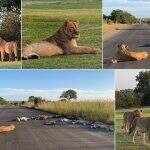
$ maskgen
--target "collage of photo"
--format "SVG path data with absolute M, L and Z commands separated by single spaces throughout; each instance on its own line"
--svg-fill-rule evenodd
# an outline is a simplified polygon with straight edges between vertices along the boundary
M 150 0 L 47 0 L 0 0 L 0 150 L 150 150 Z

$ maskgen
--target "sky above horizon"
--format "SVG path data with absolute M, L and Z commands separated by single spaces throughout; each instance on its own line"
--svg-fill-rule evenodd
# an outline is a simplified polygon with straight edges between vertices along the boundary
M 115 80 L 116 90 L 132 89 L 136 87 L 137 83 L 135 79 L 136 79 L 136 77 L 139 73 L 139 72 L 143 71 L 147 71 L 144 69 L 117 69 L 115 73 Z
M 114 10 L 119 9 L 124 10 L 129 12 L 135 16 L 139 18 L 141 17 L 144 18 L 150 18 L 150 0 L 104 0 L 103 3 L 103 8 L 104 14 L 108 15 Z
M 90 100 L 95 99 L 113 99 L 114 101 L 114 72 L 111 70 L 92 70 L 94 71 L 88 70 L 68 70 L 70 71 L 64 70 L 1 70 L 0 73 L 0 96 L 3 97 L 8 100 L 26 100 L 29 96 L 33 95 L 34 96 L 41 96 L 46 99 L 49 100 L 58 100 L 62 92 L 69 89 L 73 89 L 77 91 L 78 95 L 78 99 L 86 99 Z

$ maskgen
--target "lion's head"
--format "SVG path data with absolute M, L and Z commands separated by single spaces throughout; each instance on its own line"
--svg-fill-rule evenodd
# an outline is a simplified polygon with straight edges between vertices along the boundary
M 135 117 L 143 117 L 144 116 L 143 111 L 142 109 L 137 109 L 133 111 Z
M 125 50 L 125 51 L 129 50 L 128 45 L 127 45 L 123 43 L 121 44 L 119 44 L 118 47 L 119 50 Z
M 79 38 L 80 34 L 80 26 L 78 21 L 71 21 L 67 20 L 67 22 L 66 20 L 63 26 L 64 31 L 67 36 L 69 36 L 69 38 Z

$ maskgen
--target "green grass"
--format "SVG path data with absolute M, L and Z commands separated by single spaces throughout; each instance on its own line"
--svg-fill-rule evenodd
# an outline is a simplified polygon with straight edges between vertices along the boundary
M 0 69 L 21 69 L 21 62 L 20 61 L 18 62 L 0 62 Z
M 109 124 L 114 124 L 114 103 L 110 101 L 81 101 L 77 102 L 51 102 L 39 104 L 37 108 L 38 109 L 55 113 L 59 114 L 63 114 L 69 116 L 75 116 L 80 117 L 86 120 L 97 121 L 98 121 Z M 26 105 L 26 106 L 31 107 L 33 106 L 27 104 Z
M 132 143 L 132 136 L 128 136 L 128 141 L 127 138 L 124 133 L 124 131 L 125 130 L 121 129 L 123 121 L 123 117 L 122 117 L 124 112 L 129 110 L 125 109 L 123 110 L 117 110 L 116 113 L 116 117 L 115 115 L 116 121 L 115 125 L 116 123 L 116 150 L 149 150 L 149 148 L 144 145 L 142 145 L 142 139 L 141 141 L 142 137 L 141 136 L 137 137 L 139 136 L 136 136 L 135 144 Z M 148 108 L 143 108 L 144 112 L 144 116 L 150 116 L 150 107 L 146 107 Z M 128 111 L 135 110 L 135 107 L 134 109 L 131 109 Z
M 43 3 L 37 0 L 32 1 L 32 3 L 28 0 L 24 0 L 23 3 L 24 7 L 23 12 L 23 45 L 42 40 L 54 34 L 58 30 L 65 20 L 69 19 L 72 20 L 80 20 L 80 27 L 81 37 L 79 41 L 79 45 L 83 45 L 87 46 L 96 47 L 100 52 L 102 39 L 101 36 L 101 2 L 98 0 L 62 0 L 58 1 L 50 0 L 44 0 Z M 40 60 L 23 61 L 23 68 L 101 68 L 101 56 L 99 55 L 89 54 L 85 55 L 79 56 L 81 55 L 67 56 L 61 56 L 50 58 L 44 58 Z M 85 59 L 86 61 L 88 63 L 85 63 Z

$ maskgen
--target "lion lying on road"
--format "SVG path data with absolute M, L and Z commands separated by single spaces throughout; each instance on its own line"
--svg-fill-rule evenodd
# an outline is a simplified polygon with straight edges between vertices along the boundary
M 149 53 L 144 51 L 138 52 L 129 51 L 129 49 L 127 45 L 125 44 L 119 44 L 118 46 L 118 50 L 115 55 L 113 59 L 112 60 L 113 63 L 121 62 L 126 61 L 135 61 L 139 60 L 138 61 L 146 59 L 149 57 L 150 57 L 150 54 Z
M 10 42 L 6 42 L 4 39 L 0 38 L 0 49 L 1 57 L 1 61 L 4 61 L 6 54 L 10 55 L 9 56 L 9 61 L 11 61 L 13 57 L 14 54 L 15 56 L 15 60 L 18 60 L 18 57 L 17 46 L 16 42 L 12 41 Z
M 52 36 L 40 42 L 31 44 L 23 48 L 23 58 L 25 59 L 34 58 L 38 58 L 41 56 L 50 56 L 66 54 L 81 54 L 96 53 L 96 49 L 85 46 L 77 46 L 77 39 L 78 39 L 80 35 L 79 26 L 79 22 L 77 21 L 68 21 L 70 20 L 66 21 L 65 22 L 59 30 Z
M 15 126 L 12 124 L 8 126 L 1 126 L 0 129 L 0 133 L 3 132 L 8 132 L 14 130 L 15 130 Z

